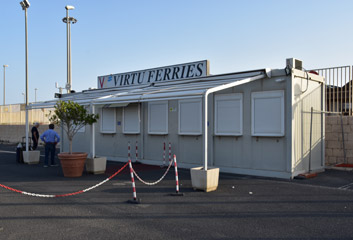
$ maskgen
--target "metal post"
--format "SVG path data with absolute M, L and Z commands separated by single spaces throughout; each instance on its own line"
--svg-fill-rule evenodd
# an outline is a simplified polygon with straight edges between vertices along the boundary
M 71 63 L 71 23 L 73 24 L 77 22 L 77 19 L 73 18 L 74 17 L 69 17 L 69 10 L 71 10 L 76 9 L 72 6 L 67 5 L 66 7 L 65 5 L 66 12 L 66 16 L 63 20 L 67 27 L 67 83 L 66 85 L 67 93 L 71 93 L 72 86 L 72 82 Z
M 35 89 L 35 104 L 37 101 L 37 90 L 39 89 L 35 88 L 34 91 Z
M 70 23 L 69 18 L 69 9 L 66 9 L 66 17 L 67 33 L 67 84 L 70 84 L 70 56 L 69 58 L 70 54 L 70 50 L 69 35 L 70 37 L 69 30 Z M 67 93 L 70 93 L 70 89 L 68 87 L 67 89 Z
M 26 82 L 25 86 L 26 92 L 26 101 L 25 105 L 26 109 L 26 130 L 25 128 L 26 134 L 26 151 L 30 150 L 29 149 L 28 142 L 29 129 L 28 112 L 28 36 L 27 17 L 27 8 L 25 8 L 25 59 L 26 65 L 25 69 L 26 73 Z
M 6 82 L 5 78 L 6 74 L 5 75 L 6 69 L 7 66 L 8 68 L 8 65 L 3 65 L 4 69 L 4 77 L 3 92 L 3 105 L 7 104 L 5 102 L 5 92 L 6 94 L 5 89 L 5 82 Z
M 346 154 L 345 144 L 344 133 L 343 121 L 343 117 L 342 114 L 340 114 L 341 118 L 341 122 L 342 138 L 343 147 L 344 159 L 344 163 L 347 163 Z
M 71 87 L 72 81 L 72 71 L 71 66 L 72 68 L 71 63 L 71 23 L 69 20 L 69 26 L 68 24 L 69 32 L 68 30 L 69 34 L 68 38 L 69 58 L 69 83 L 68 81 L 69 87 L 68 92 L 71 93 L 72 85 Z
M 92 159 L 94 159 L 96 155 L 95 150 L 96 150 L 95 147 L 95 124 L 94 122 L 91 126 L 91 149 Z M 91 109 L 91 114 L 95 114 L 95 106 L 91 103 L 90 107 Z
M 311 107 L 311 113 L 310 128 L 310 141 L 309 145 L 310 143 L 309 158 L 309 174 L 311 171 L 311 160 L 312 144 L 312 129 L 313 113 L 313 107 Z

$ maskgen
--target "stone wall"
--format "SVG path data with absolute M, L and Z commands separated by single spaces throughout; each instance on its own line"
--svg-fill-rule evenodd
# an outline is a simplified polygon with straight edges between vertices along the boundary
M 334 165 L 340 163 L 344 163 L 343 138 L 344 136 L 344 141 L 346 152 L 347 163 L 353 164 L 353 116 L 342 116 L 343 128 L 344 135 L 342 138 L 342 133 L 341 116 L 326 116 L 325 135 L 325 147 L 326 145 L 325 153 L 326 165 Z

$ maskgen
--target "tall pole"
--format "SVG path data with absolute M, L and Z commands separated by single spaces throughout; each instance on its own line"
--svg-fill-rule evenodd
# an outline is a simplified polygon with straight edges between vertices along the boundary
M 3 92 L 3 105 L 7 104 L 5 102 L 5 92 L 6 94 L 5 89 L 5 81 L 6 83 L 5 79 L 6 73 L 5 75 L 6 69 L 7 66 L 8 68 L 8 65 L 3 65 L 4 69 L 4 77 Z
M 70 9 L 66 8 L 66 14 L 67 36 L 67 85 L 70 85 L 70 87 L 67 87 L 67 93 L 70 93 L 71 85 L 71 64 L 70 47 L 70 27 L 69 14 L 69 10 Z
M 28 112 L 28 36 L 27 17 L 27 8 L 25 8 L 25 54 L 26 76 L 26 87 L 25 85 L 26 91 L 26 104 L 25 102 L 26 110 L 26 151 L 29 151 L 28 140 L 29 131 Z
M 66 24 L 67 30 L 67 83 L 66 85 L 67 93 L 71 93 L 72 85 L 72 80 L 71 61 L 71 23 L 73 24 L 77 22 L 77 19 L 74 18 L 69 16 L 69 10 L 71 10 L 76 9 L 72 6 L 67 5 L 66 7 L 65 5 L 66 12 L 66 16 L 67 17 L 63 18 L 63 22 Z
M 34 91 L 35 89 L 35 104 L 37 101 L 37 90 L 39 89 L 35 88 Z

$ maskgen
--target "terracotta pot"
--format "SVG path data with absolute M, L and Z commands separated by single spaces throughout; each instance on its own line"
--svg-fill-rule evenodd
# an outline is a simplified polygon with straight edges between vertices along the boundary
M 79 152 L 75 152 L 71 154 L 67 153 L 60 153 L 58 154 L 58 158 L 60 159 L 63 172 L 65 177 L 78 177 L 82 176 L 83 171 L 85 164 L 86 159 L 88 154 L 87 153 Z

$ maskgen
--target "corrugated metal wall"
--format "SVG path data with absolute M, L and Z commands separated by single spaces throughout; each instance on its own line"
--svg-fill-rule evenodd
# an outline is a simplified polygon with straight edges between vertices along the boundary
M 301 78 L 295 78 L 293 81 L 293 89 L 294 93 L 292 97 L 293 106 L 292 131 L 293 136 L 292 153 L 292 167 L 295 173 L 297 171 L 309 170 L 310 140 L 310 135 L 311 115 L 312 117 L 311 154 L 311 171 L 323 167 L 323 139 L 324 135 L 323 128 L 323 102 L 318 99 L 322 99 L 323 85 L 318 82 L 311 81 Z M 311 108 L 313 108 L 313 114 L 311 114 Z

